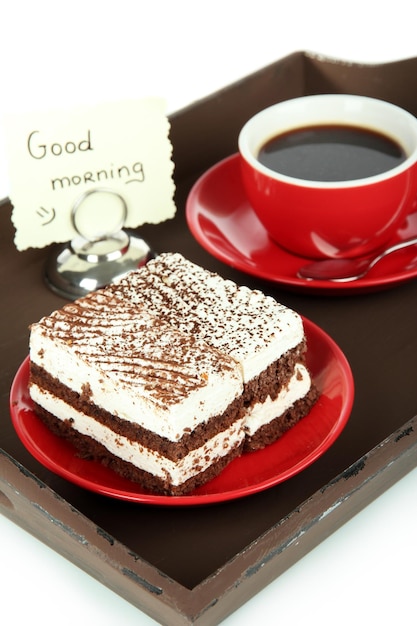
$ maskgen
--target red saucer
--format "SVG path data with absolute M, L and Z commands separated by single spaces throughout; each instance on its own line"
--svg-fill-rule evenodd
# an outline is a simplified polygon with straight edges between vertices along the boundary
M 312 260 L 291 254 L 273 242 L 253 211 L 245 196 L 240 177 L 239 156 L 235 154 L 218 163 L 201 176 L 191 190 L 187 200 L 186 215 L 189 228 L 196 239 L 207 251 L 226 264 L 251 275 L 274 282 L 296 291 L 312 291 L 327 294 L 349 294 L 382 290 L 417 277 L 417 245 L 389 256 L 375 266 L 366 277 L 352 282 L 310 281 L 297 277 L 298 269 Z M 417 235 L 417 212 L 409 216 L 406 223 L 397 233 L 391 244 Z
M 321 329 L 311 322 L 304 319 L 308 347 L 307 360 L 313 379 L 321 394 L 310 413 L 275 443 L 261 451 L 245 454 L 231 462 L 218 477 L 186 496 L 161 496 L 146 492 L 138 484 L 128 481 L 97 462 L 80 458 L 71 444 L 53 434 L 35 415 L 28 391 L 29 357 L 22 363 L 12 384 L 10 396 L 10 408 L 13 425 L 23 444 L 38 461 L 54 473 L 75 484 L 88 490 L 118 499 L 140 503 L 170 506 L 187 506 L 214 503 L 236 499 L 262 491 L 288 479 L 305 469 L 326 452 L 342 432 L 350 416 L 354 397 L 354 384 L 351 370 L 345 356 L 333 340 Z

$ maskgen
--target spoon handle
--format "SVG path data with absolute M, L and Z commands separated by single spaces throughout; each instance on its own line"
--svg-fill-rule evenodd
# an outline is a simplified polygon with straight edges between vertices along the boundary
M 401 241 L 385 249 L 373 258 L 337 259 L 329 259 L 316 261 L 299 269 L 297 273 L 299 277 L 309 280 L 326 280 L 338 282 L 347 282 L 357 280 L 365 276 L 380 260 L 393 253 L 400 250 L 417 244 L 417 236 L 415 237 Z
M 404 240 L 393 245 L 383 251 L 369 262 L 367 272 L 372 268 L 383 258 L 394 252 L 398 251 L 404 248 L 417 244 L 417 237 L 415 237 L 410 239 Z

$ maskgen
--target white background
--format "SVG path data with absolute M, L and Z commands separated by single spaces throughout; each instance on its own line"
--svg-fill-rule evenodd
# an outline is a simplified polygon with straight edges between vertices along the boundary
M 139 0 L 50 2 L 9 0 L 0 5 L 0 113 L 21 110 L 39 109 L 158 94 L 167 98 L 169 113 L 292 52 L 306 50 L 349 61 L 377 63 L 417 56 L 417 30 L 413 1 L 399 0 L 389 3 L 353 0 L 344 3 L 324 0 L 184 1 Z M 272 624 L 346 625 L 356 623 L 415 625 L 415 565 L 417 558 L 415 523 L 417 516 L 417 469 L 397 484 L 224 622 L 228 626 L 243 626 L 255 623 Z M 19 624 L 42 621 L 45 626 L 56 624 L 145 626 L 156 623 L 0 515 L 0 585 L 1 617 Z M 0 198 L 9 195 L 3 136 L 0 132 Z

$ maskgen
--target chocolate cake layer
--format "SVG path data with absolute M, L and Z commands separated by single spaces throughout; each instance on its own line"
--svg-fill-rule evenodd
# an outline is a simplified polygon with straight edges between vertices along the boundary
M 288 409 L 283 413 L 268 423 L 262 426 L 252 435 L 246 435 L 243 448 L 245 452 L 252 452 L 263 448 L 275 442 L 290 429 L 309 413 L 312 407 L 318 399 L 319 394 L 316 388 L 312 386 L 306 396 L 298 400 Z
M 40 406 L 35 404 L 36 413 L 42 421 L 54 434 L 65 439 L 75 447 L 80 458 L 97 461 L 108 467 L 124 478 L 138 483 L 146 490 L 153 493 L 175 496 L 185 495 L 216 477 L 232 460 L 241 455 L 243 443 L 231 449 L 228 454 L 220 458 L 203 471 L 196 467 L 197 473 L 179 486 L 173 485 L 167 476 L 165 480 L 138 468 L 131 463 L 125 461 L 111 453 L 103 445 L 91 438 L 81 434 L 72 428 L 70 420 L 60 420 Z
M 249 406 L 255 402 L 262 402 L 268 397 L 275 399 L 283 387 L 287 385 L 294 373 L 295 365 L 299 363 L 305 364 L 306 343 L 304 339 L 298 346 L 288 351 L 277 360 L 272 363 L 256 377 L 252 379 L 244 385 L 243 396 L 245 406 Z

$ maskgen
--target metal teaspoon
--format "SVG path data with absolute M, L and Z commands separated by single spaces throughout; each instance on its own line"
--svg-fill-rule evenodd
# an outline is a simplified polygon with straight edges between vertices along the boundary
M 417 244 L 417 237 L 402 241 L 389 247 L 373 258 L 343 259 L 328 259 L 314 262 L 300 268 L 297 273 L 298 277 L 311 280 L 325 280 L 345 282 L 352 281 L 359 279 L 366 275 L 381 259 L 392 253 L 407 247 Z

